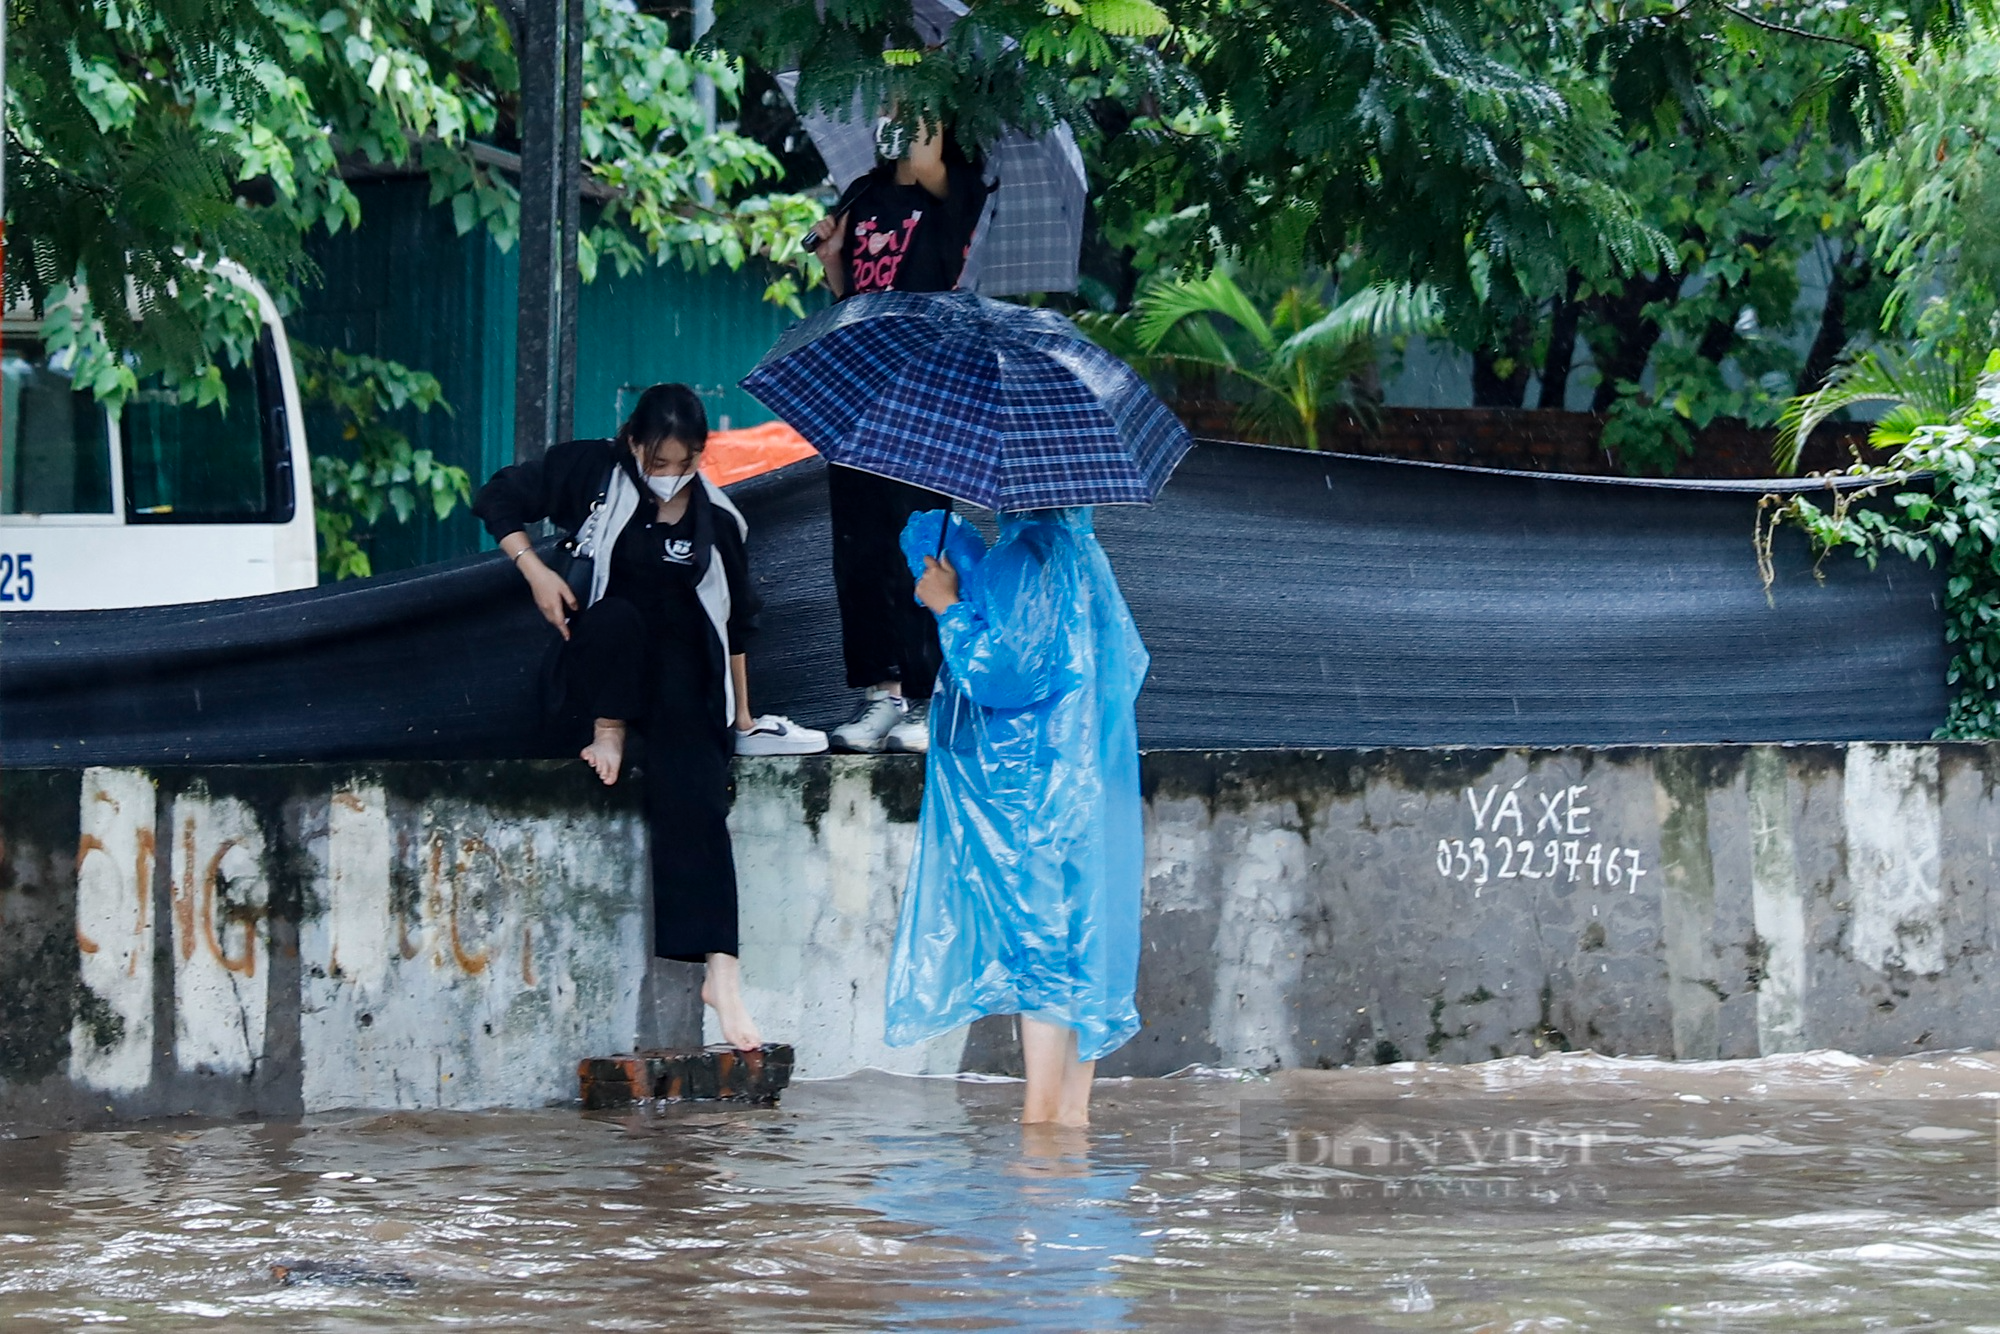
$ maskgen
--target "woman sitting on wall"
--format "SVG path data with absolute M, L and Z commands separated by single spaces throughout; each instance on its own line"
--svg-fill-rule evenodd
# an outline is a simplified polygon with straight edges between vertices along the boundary
M 722 491 L 697 472 L 709 429 L 701 401 L 685 384 L 661 384 L 645 390 L 616 438 L 554 445 L 539 459 L 501 469 L 480 491 L 473 509 L 520 570 L 542 614 L 563 638 L 558 673 L 562 715 L 578 728 L 591 719 L 593 736 L 580 754 L 606 784 L 616 783 L 623 767 L 628 728 L 643 734 L 648 750 L 644 781 L 654 902 L 654 954 L 707 965 L 702 1000 L 715 1010 L 725 1040 L 746 1051 L 760 1044 L 759 1033 L 742 1000 L 738 962 L 737 885 L 727 820 L 730 755 L 808 753 L 826 748 L 826 737 L 776 717 L 749 716 L 744 652 L 762 605 L 747 571 L 747 523 Z M 568 580 L 539 559 L 524 529 L 545 518 L 572 535 L 591 576 L 582 607 Z

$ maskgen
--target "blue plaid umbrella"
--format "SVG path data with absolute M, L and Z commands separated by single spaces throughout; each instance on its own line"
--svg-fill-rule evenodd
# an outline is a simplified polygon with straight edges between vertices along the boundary
M 801 433 L 830 462 L 897 478 L 993 510 L 1017 510 L 1078 505 L 1151 503 L 1192 443 L 1186 428 L 1123 361 L 1083 338 L 1069 321 L 1053 311 L 1017 306 L 963 292 L 919 293 L 859 294 L 812 316 L 789 331 L 740 384 Z

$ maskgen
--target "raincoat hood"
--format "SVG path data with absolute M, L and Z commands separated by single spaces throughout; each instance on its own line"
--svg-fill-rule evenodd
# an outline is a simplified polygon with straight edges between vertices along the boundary
M 1119 1046 L 1138 1029 L 1135 995 L 1143 870 L 1143 837 L 1134 706 L 1149 660 L 1107 560 L 1093 534 L 1091 509 L 1074 507 L 1001 513 L 999 540 L 989 552 L 971 525 L 937 511 L 914 516 L 902 535 L 913 572 L 941 548 L 961 577 L 961 600 L 938 617 L 944 664 L 930 708 L 931 741 L 917 842 L 887 984 L 887 1039 L 894 1045 L 912 1044 L 991 1013 L 1024 1013 L 1077 1030 L 1080 1059 L 1094 1060 Z

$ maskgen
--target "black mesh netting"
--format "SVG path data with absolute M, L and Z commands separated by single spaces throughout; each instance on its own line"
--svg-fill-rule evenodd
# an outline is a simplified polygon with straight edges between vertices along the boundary
M 1097 525 L 1154 659 L 1139 713 L 1145 746 L 1207 748 L 1922 739 L 1942 720 L 1947 694 L 1938 575 L 1896 558 L 1873 570 L 1846 554 L 1827 558 L 1818 581 L 1802 538 L 1781 534 L 1772 600 L 1759 582 L 1751 537 L 1760 483 L 1657 484 L 1522 475 L 1205 442 L 1191 454 L 1155 508 L 1100 510 Z M 537 718 L 537 673 L 549 638 L 509 561 L 491 554 L 389 577 L 255 599 L 126 611 L 17 613 L 0 619 L 0 756 L 11 765 L 505 757 L 555 753 Z M 769 602 L 751 667 L 754 706 L 824 727 L 843 719 L 854 699 L 842 685 L 820 463 L 812 461 L 739 485 L 731 492 L 752 524 L 752 560 Z

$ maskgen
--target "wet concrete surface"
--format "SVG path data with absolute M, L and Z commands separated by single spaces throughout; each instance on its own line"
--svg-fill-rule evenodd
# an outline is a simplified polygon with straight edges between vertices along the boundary
M 1146 754 L 1147 875 L 1137 991 L 1143 1029 L 1103 1065 L 1112 1076 L 1161 1076 L 1193 1064 L 1306 1070 L 1424 1059 L 1467 1062 L 1576 1049 L 1699 1060 L 1830 1048 L 1888 1056 L 1990 1044 L 1996 930 L 2000 928 L 2000 744 L 1851 745 L 1184 752 Z M 293 1116 L 349 1109 L 544 1107 L 575 1095 L 578 1059 L 713 1041 L 685 965 L 647 964 L 646 832 L 628 788 L 605 789 L 575 764 L 511 763 L 7 771 L 0 784 L 0 1128 L 78 1128 L 161 1114 Z M 923 774 L 919 757 L 819 757 L 739 764 L 731 822 L 739 877 L 744 993 L 765 1037 L 794 1046 L 804 1080 L 876 1068 L 925 1076 L 1016 1070 L 1010 1019 L 1001 1016 L 906 1049 L 885 1045 L 882 1005 Z

